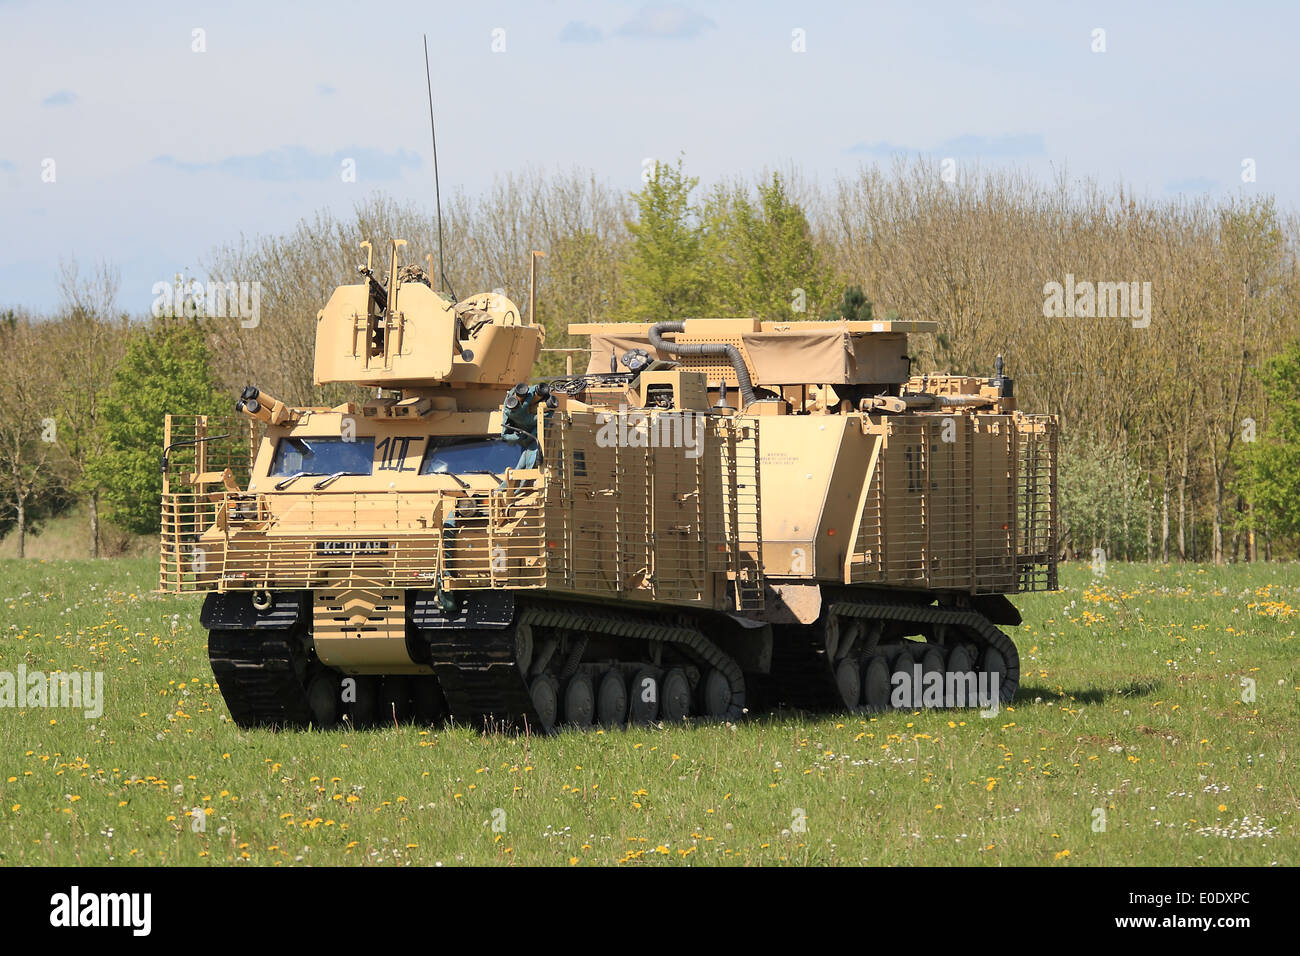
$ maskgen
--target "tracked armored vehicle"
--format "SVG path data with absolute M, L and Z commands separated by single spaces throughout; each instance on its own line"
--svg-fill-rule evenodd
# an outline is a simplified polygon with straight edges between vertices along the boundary
M 1019 412 L 1000 362 L 992 378 L 911 374 L 906 335 L 935 330 L 923 321 L 772 322 L 744 319 L 570 326 L 591 343 L 587 369 L 546 383 L 529 380 L 544 331 L 503 295 L 486 293 L 457 302 L 435 291 L 422 269 L 401 266 L 394 240 L 388 279 L 338 287 L 318 318 L 314 379 L 375 388 L 377 397 L 330 407 L 293 407 L 249 386 L 230 421 L 168 415 L 164 468 L 160 589 L 207 594 L 201 610 L 213 671 L 238 724 L 296 727 L 451 718 L 533 730 L 697 718 L 734 720 L 755 709 L 785 706 L 840 712 L 1011 701 L 1019 680 L 1019 654 L 1001 628 L 1021 622 L 1007 595 L 1056 587 L 1056 421 Z

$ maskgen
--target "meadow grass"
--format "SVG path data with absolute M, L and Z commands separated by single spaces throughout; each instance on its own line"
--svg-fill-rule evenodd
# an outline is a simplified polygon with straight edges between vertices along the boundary
M 496 735 L 462 727 L 298 732 L 241 731 L 232 723 L 209 670 L 196 598 L 153 595 L 155 564 L 148 559 L 0 562 L 0 671 L 103 671 L 106 703 L 97 720 L 67 708 L 0 709 L 0 862 L 11 865 L 551 864 L 1290 865 L 1300 857 L 1295 757 L 1300 714 L 1295 632 L 1300 601 L 1300 565 L 1210 566 L 1113 565 L 1099 578 L 1085 564 L 1063 568 L 1063 591 L 1017 598 L 1026 623 L 1011 631 L 1022 652 L 1020 697 L 992 719 L 973 711 L 907 711 L 872 717 L 776 713 L 742 723 L 561 734 L 548 738 Z
M 73 560 L 87 558 L 90 552 L 89 516 L 85 504 L 78 504 L 40 524 L 34 533 L 29 531 L 25 545 L 27 560 Z M 140 557 L 156 555 L 158 546 L 157 535 L 137 535 L 122 530 L 106 519 L 101 519 L 100 532 L 101 557 Z M 12 530 L 0 539 L 0 560 L 17 558 L 17 536 Z

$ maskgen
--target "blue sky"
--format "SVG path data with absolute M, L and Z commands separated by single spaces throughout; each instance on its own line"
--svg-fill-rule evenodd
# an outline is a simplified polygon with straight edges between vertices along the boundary
M 963 4 L 768 2 L 572 2 L 276 3 L 0 1 L 0 305 L 49 310 L 59 302 L 59 258 L 111 262 L 122 270 L 121 306 L 139 313 L 149 309 L 151 284 L 200 267 L 212 247 L 248 235 L 282 231 L 323 206 L 343 211 L 376 189 L 433 203 L 421 34 L 429 33 L 444 190 L 482 191 L 496 175 L 527 167 L 590 168 L 616 188 L 638 188 L 643 159 L 685 156 L 688 170 L 705 181 L 794 164 L 822 183 L 900 151 L 1031 170 L 1129 184 L 1147 195 L 1271 193 L 1292 208 L 1300 201 L 1300 134 L 1294 122 L 1300 6 L 1284 4 L 975 2 Z M 356 162 L 356 182 L 344 182 L 339 170 L 347 158 Z M 1254 159 L 1257 182 L 1241 182 L 1242 161 Z M 1094 52 L 1096 29 L 1104 30 L 1105 52 Z M 199 29 L 205 52 L 193 52 Z

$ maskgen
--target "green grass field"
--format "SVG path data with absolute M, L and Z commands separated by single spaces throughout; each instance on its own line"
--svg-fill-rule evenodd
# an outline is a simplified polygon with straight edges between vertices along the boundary
M 73 560 L 89 557 L 89 520 L 85 506 L 77 505 L 41 524 L 36 533 L 29 533 L 26 539 L 26 558 L 38 560 Z M 156 536 L 135 535 L 121 530 L 105 519 L 101 521 L 100 542 L 102 557 L 140 557 L 156 555 L 158 545 Z M 12 532 L 0 539 L 0 560 L 17 558 L 17 535 Z
M 212 680 L 197 616 L 199 600 L 154 595 L 152 560 L 0 562 L 0 671 L 103 671 L 106 703 L 98 720 L 68 708 L 0 709 L 0 859 L 6 864 L 420 864 L 879 864 L 1100 865 L 1294 864 L 1300 857 L 1296 756 L 1300 714 L 1295 632 L 1300 601 L 1300 565 L 1210 567 L 1111 566 L 1099 579 L 1084 565 L 1065 568 L 1062 592 L 1018 599 L 1027 622 L 1016 632 L 1024 675 L 1016 704 L 990 719 L 976 712 L 899 712 L 872 718 L 769 714 L 737 726 L 674 727 L 525 739 L 454 728 L 303 733 L 243 732 L 235 727 Z M 194 807 L 203 808 L 204 828 L 196 833 Z

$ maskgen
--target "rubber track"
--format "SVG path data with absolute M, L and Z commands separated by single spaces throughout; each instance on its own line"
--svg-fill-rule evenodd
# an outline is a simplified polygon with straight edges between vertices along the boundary
M 299 640 L 293 633 L 279 631 L 218 630 L 209 632 L 208 648 L 211 666 L 220 690 L 236 723 L 241 726 L 307 727 L 312 720 L 305 689 L 294 660 L 290 643 Z
M 430 638 L 430 658 L 452 717 L 459 721 L 499 720 L 532 728 L 541 727 L 527 685 L 516 664 L 513 626 L 505 628 L 463 630 L 455 629 L 421 631 Z
M 787 626 L 779 632 L 773 655 L 772 673 L 778 683 L 781 702 L 789 706 L 815 711 L 841 711 L 844 707 L 835 678 L 833 664 L 826 655 L 824 631 L 818 626 Z M 841 600 L 827 603 L 824 613 L 854 618 L 948 625 L 956 627 L 978 646 L 992 646 L 1002 653 L 1007 665 L 1007 673 L 999 683 L 999 696 L 1003 703 L 1011 703 L 1019 684 L 1019 653 L 1010 638 L 975 610 L 944 608 L 932 605 L 868 603 Z
M 431 638 L 431 660 L 453 716 L 457 719 L 499 720 L 540 729 L 541 723 L 533 708 L 526 676 L 516 667 L 513 628 L 475 631 L 467 639 L 464 631 L 426 632 Z M 566 628 L 582 633 L 598 633 L 637 640 L 656 641 L 676 645 L 697 661 L 719 670 L 727 679 L 732 691 L 732 703 L 723 719 L 736 720 L 745 712 L 744 673 L 735 661 L 695 629 L 655 623 L 613 611 L 594 608 L 542 606 L 522 609 L 515 623 L 544 628 Z
M 957 626 L 979 645 L 990 645 L 1001 653 L 1007 665 L 1007 673 L 1000 681 L 1000 698 L 1003 703 L 1010 703 L 1014 698 L 1019 682 L 1019 664 L 1018 651 L 1009 637 L 977 611 L 929 606 L 845 603 L 833 603 L 830 607 L 831 612 L 843 616 L 883 620 L 907 621 Z
M 657 624 L 614 612 L 592 609 L 556 609 L 536 608 L 525 611 L 521 618 L 522 623 L 547 627 L 573 627 L 591 633 L 603 633 L 621 637 L 674 644 L 696 660 L 722 673 L 729 683 L 732 699 L 730 707 L 721 719 L 737 720 L 745 713 L 745 685 L 743 672 L 738 663 L 696 629 Z

